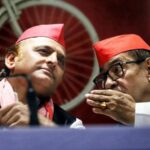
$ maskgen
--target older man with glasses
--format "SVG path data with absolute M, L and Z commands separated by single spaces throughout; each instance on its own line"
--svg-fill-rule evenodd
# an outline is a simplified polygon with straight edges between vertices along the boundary
M 92 107 L 93 113 L 106 115 L 119 122 L 126 125 L 130 125 L 141 126 L 150 125 L 150 48 L 148 44 L 139 36 L 135 34 L 124 34 L 126 35 L 121 35 L 109 38 L 98 42 L 93 45 L 94 49 L 96 53 L 100 69 L 100 73 L 93 81 L 98 89 L 91 91 L 85 95 L 87 99 L 87 103 Z

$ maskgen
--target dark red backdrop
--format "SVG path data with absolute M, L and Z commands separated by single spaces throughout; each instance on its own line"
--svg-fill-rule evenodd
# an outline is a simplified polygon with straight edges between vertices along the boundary
M 129 33 L 134 33 L 138 34 L 144 38 L 146 42 L 150 43 L 150 29 L 149 27 L 150 23 L 149 19 L 150 13 L 150 0 L 64 0 L 67 2 L 73 5 L 83 12 L 89 19 L 92 23 L 96 30 L 98 34 L 100 39 L 103 39 L 112 36 L 120 34 Z M 78 117 L 82 119 L 85 124 L 101 124 L 110 123 L 114 123 L 116 122 L 107 117 L 93 114 L 90 107 L 86 105 L 85 101 L 72 110 L 70 112 Z M 7 36 L 13 36 L 12 34 L 10 35 L 7 34 Z M 26 21 L 24 17 L 24 21 Z

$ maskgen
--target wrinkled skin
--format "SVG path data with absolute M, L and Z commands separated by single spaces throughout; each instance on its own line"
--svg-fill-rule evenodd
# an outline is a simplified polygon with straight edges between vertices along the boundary
M 134 123 L 134 119 L 135 103 L 134 99 L 129 95 L 121 92 L 120 91 L 112 90 L 94 90 L 90 93 L 86 95 L 87 99 L 87 103 L 91 106 L 93 107 L 93 112 L 97 114 L 102 114 L 110 117 L 115 120 L 124 124 L 132 124 Z M 102 102 L 105 101 L 107 102 L 107 107 L 105 110 L 105 107 Z

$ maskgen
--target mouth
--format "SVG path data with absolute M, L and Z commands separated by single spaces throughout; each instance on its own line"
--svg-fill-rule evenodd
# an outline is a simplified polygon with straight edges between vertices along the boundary
M 46 68 L 41 68 L 41 69 L 44 73 L 45 74 L 50 77 L 50 78 L 55 79 L 55 77 L 53 73 L 50 69 Z

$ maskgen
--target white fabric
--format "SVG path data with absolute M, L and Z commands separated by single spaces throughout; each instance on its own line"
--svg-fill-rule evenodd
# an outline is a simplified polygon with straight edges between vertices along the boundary
M 19 102 L 18 97 L 18 96 L 16 92 L 15 93 L 11 85 L 7 80 L 8 79 L 4 79 L 0 81 L 0 107 L 3 108 L 7 106 L 17 102 L 18 100 Z M 47 111 L 44 106 L 42 107 L 38 110 L 38 111 L 45 116 L 47 115 Z M 51 100 L 50 99 L 49 103 L 48 103 L 52 110 L 53 113 L 54 110 L 53 105 L 53 101 Z
M 83 124 L 81 120 L 77 118 L 76 121 L 71 124 L 70 127 L 71 128 L 81 129 L 85 129 L 85 126 L 84 128 Z
M 150 102 L 144 102 L 140 103 L 136 103 L 135 116 L 135 126 L 150 126 Z
M 18 97 L 17 93 L 15 93 L 10 83 L 5 79 L 4 78 L 1 82 L 0 80 L 0 107 L 2 108 L 14 103 L 18 101 L 19 101 L 18 98 Z M 75 128 L 84 129 L 85 127 L 83 125 L 81 120 L 77 119 L 76 120 L 76 121 L 71 124 L 70 128 Z M 42 113 L 45 117 L 47 115 L 47 111 L 44 106 L 42 107 L 38 110 L 41 115 Z M 52 110 L 53 111 L 54 111 L 53 102 L 51 99 L 48 104 L 51 106 Z

